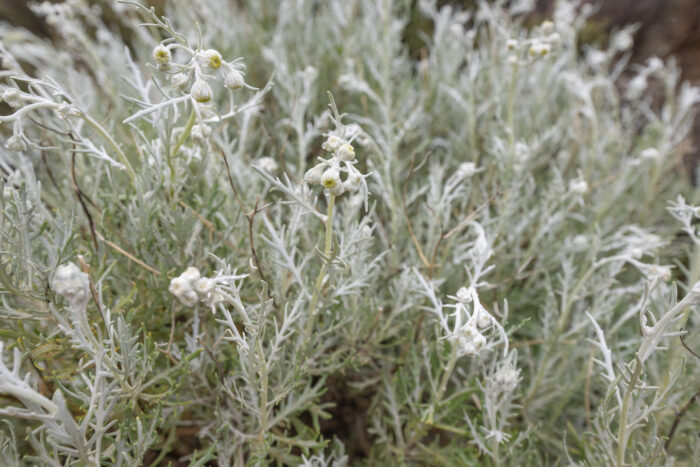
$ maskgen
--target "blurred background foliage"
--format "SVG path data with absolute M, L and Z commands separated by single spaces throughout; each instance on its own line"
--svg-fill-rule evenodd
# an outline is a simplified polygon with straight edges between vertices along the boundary
M 635 35 L 635 43 L 632 61 L 641 63 L 653 55 L 666 59 L 673 57 L 682 68 L 682 78 L 700 87 L 700 0 L 582 0 L 581 4 L 592 4 L 597 11 L 581 35 L 581 47 L 605 44 L 611 32 L 627 24 L 638 25 Z M 32 2 L 25 0 L 0 0 L 0 21 L 28 29 L 36 34 L 51 38 L 53 31 L 42 19 L 33 14 L 28 5 Z M 419 0 L 412 0 L 413 16 L 405 32 L 404 39 L 412 55 L 419 59 L 422 47 L 421 32 L 431 30 L 432 26 L 429 20 L 421 16 L 417 7 Z M 692 170 L 700 160 L 700 118 L 695 123 L 692 140 L 687 146 L 687 164 Z M 536 0 L 536 7 L 533 13 L 524 19 L 526 24 L 538 24 L 550 15 L 556 0 Z M 439 5 L 452 5 L 456 8 L 467 9 L 474 7 L 477 0 L 438 0 Z M 115 28 L 119 28 L 119 19 L 110 8 L 103 8 L 104 16 Z M 161 12 L 169 0 L 144 0 Z M 103 5 L 109 4 L 109 0 L 85 0 Z M 243 9 L 248 0 L 230 0 L 240 4 Z

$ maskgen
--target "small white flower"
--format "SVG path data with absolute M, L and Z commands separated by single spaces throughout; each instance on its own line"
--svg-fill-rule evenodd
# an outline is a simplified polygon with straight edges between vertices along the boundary
M 554 30 L 554 24 L 551 20 L 546 20 L 540 25 L 542 33 L 547 34 L 551 34 Z
M 169 286 L 169 292 L 178 297 L 185 292 L 191 288 L 190 281 L 179 276 L 172 279 Z
M 514 39 L 509 39 L 506 43 L 508 50 L 513 51 L 518 48 L 518 40 Z
M 494 382 L 505 392 L 512 393 L 519 383 L 519 370 L 513 368 L 510 362 L 506 361 L 498 370 L 494 376 Z
M 232 90 L 240 89 L 245 86 L 244 76 L 242 72 L 235 68 L 231 67 L 227 72 L 224 77 L 224 85 L 228 88 Z
M 277 171 L 278 165 L 276 161 L 272 158 L 266 156 L 258 159 L 257 163 L 260 168 L 266 172 L 273 173 Z
M 187 73 L 181 72 L 173 75 L 172 74 L 171 80 L 171 84 L 173 88 L 178 89 L 184 87 L 189 81 L 189 76 Z
M 507 63 L 511 66 L 514 66 L 518 64 L 519 62 L 518 57 L 514 55 L 509 55 L 507 59 Z
M 222 63 L 222 59 L 221 55 L 217 50 L 213 49 L 208 49 L 201 52 L 200 55 L 203 60 L 205 65 L 213 69 L 218 69 Z
M 537 40 L 532 43 L 529 49 L 529 55 L 535 57 L 540 56 L 544 56 L 550 53 L 551 49 L 550 44 L 542 41 Z
M 576 195 L 581 195 L 585 194 L 588 190 L 588 185 L 586 181 L 582 179 L 575 179 L 570 182 L 569 187 L 570 192 Z
M 550 34 L 544 39 L 550 44 L 555 45 L 560 43 L 561 41 L 561 37 L 559 33 L 555 32 L 554 32 Z
M 626 51 L 632 47 L 634 42 L 632 34 L 627 30 L 622 30 L 616 34 L 613 38 L 612 42 L 613 48 L 619 51 Z
M 211 88 L 208 83 L 202 80 L 198 79 L 193 85 L 191 89 L 191 94 L 195 101 L 201 103 L 205 103 L 210 101 L 213 97 L 213 93 Z
M 172 59 L 172 55 L 170 51 L 167 47 L 162 44 L 160 44 L 154 48 L 153 52 L 153 56 L 156 62 L 158 69 L 168 69 L 171 63 Z
M 345 143 L 340 146 L 337 150 L 336 154 L 339 160 L 346 162 L 350 162 L 355 158 L 355 154 L 354 149 L 349 143 Z
M 337 183 L 332 187 L 325 190 L 327 194 L 335 196 L 339 196 L 343 194 L 345 191 L 345 187 L 343 183 Z
M 456 295 L 457 299 L 462 302 L 466 303 L 470 303 L 473 299 L 471 294 L 469 290 L 465 287 L 461 287 L 457 292 Z
M 647 87 L 647 79 L 645 74 L 639 74 L 630 81 L 627 86 L 627 90 L 625 95 L 627 99 L 632 100 L 639 98 L 643 94 Z
M 311 185 L 316 185 L 321 184 L 322 177 L 324 173 L 325 167 L 326 166 L 324 163 L 320 163 L 310 169 L 305 173 L 304 178 L 305 182 Z
M 462 162 L 458 168 L 457 173 L 461 178 L 465 178 L 470 177 L 480 171 L 476 166 L 476 164 L 472 162 Z
M 211 129 L 208 125 L 202 124 L 197 124 L 192 127 L 191 134 L 192 139 L 199 144 L 204 144 L 207 140 L 211 134 Z
M 642 151 L 641 150 L 640 156 L 642 159 L 653 160 L 659 159 L 661 155 L 659 151 L 655 148 L 647 148 Z
M 74 308 L 85 307 L 89 296 L 89 278 L 87 274 L 83 272 L 73 262 L 60 266 L 56 269 L 53 280 L 52 285 L 53 290 L 59 295 L 63 296 Z
M 192 284 L 201 277 L 201 275 L 197 268 L 190 266 L 179 276 L 186 280 L 191 284 Z
M 201 277 L 195 282 L 194 289 L 197 293 L 201 295 L 205 295 L 213 291 L 216 285 L 216 281 L 213 279 L 205 277 Z
M 349 174 L 347 180 L 343 184 L 345 190 L 351 192 L 355 192 L 359 190 L 362 184 L 363 176 L 356 170 L 355 170 Z
M 344 142 L 342 139 L 334 135 L 330 135 L 327 139 L 322 145 L 323 149 L 329 152 L 335 153 L 341 146 Z
M 477 313 L 478 313 L 477 320 L 477 327 L 481 329 L 485 328 L 491 324 L 491 321 L 489 313 L 485 310 L 481 309 L 479 309 Z
M 342 186 L 338 169 L 335 167 L 331 167 L 324 171 L 321 177 L 321 183 L 325 188 L 329 189 L 333 189 L 340 184 Z
M 458 356 L 476 356 L 484 346 L 486 343 L 486 339 L 476 327 L 471 324 L 469 324 L 458 330 L 456 336 L 452 337 L 453 344 L 458 345 Z

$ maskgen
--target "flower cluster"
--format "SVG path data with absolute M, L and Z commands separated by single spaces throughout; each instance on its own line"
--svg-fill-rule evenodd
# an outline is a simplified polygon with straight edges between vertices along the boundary
M 194 267 L 188 267 L 183 273 L 171 280 L 169 290 L 173 294 L 185 305 L 191 307 L 195 306 L 200 301 L 215 305 L 222 301 L 223 297 L 216 293 L 216 280 L 211 278 L 201 276 L 200 272 Z
M 165 41 L 154 48 L 153 55 L 158 70 L 171 72 L 171 82 L 174 88 L 182 88 L 191 83 L 190 94 L 194 101 L 201 103 L 207 103 L 213 98 L 213 92 L 208 80 L 214 78 L 206 72 L 223 69 L 223 85 L 229 89 L 234 90 L 249 86 L 245 82 L 242 62 L 241 58 L 229 62 L 223 60 L 221 55 L 216 49 L 193 50 L 176 43 Z M 190 55 L 190 59 L 184 63 L 174 62 L 171 49 L 183 49 Z
M 446 339 L 456 347 L 458 356 L 477 356 L 484 349 L 496 345 L 498 341 L 489 343 L 485 334 L 495 330 L 499 335 L 505 346 L 505 354 L 507 354 L 508 341 L 504 330 L 498 322 L 481 304 L 475 287 L 461 287 L 454 298 L 456 303 L 447 306 L 456 309 L 452 315 L 454 319 L 454 324 L 451 329 L 447 327 Z
M 84 308 L 89 298 L 89 278 L 87 274 L 83 272 L 73 263 L 68 263 L 57 268 L 53 278 L 52 287 L 55 292 L 65 298 L 73 308 Z
M 321 147 L 333 156 L 329 159 L 319 158 L 319 163 L 306 172 L 304 179 L 309 185 L 322 185 L 327 195 L 339 196 L 346 192 L 357 192 L 362 190 L 366 197 L 367 189 L 365 177 L 355 166 L 355 152 L 351 141 L 330 133 Z M 342 173 L 347 174 L 341 178 Z
M 194 267 L 188 267 L 184 272 L 170 281 L 169 291 L 179 299 L 182 304 L 189 307 L 193 307 L 199 303 L 209 306 L 213 314 L 217 308 L 221 304 L 231 303 L 236 304 L 241 300 L 238 297 L 238 291 L 235 285 L 235 280 L 241 279 L 248 276 L 244 275 L 226 274 L 222 271 L 216 271 L 213 277 L 208 277 L 202 276 L 199 270 Z

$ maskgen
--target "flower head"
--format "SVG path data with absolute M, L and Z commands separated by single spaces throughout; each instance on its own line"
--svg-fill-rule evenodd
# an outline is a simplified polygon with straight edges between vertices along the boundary
M 191 94 L 195 101 L 200 103 L 204 103 L 208 102 L 212 99 L 213 95 L 212 89 L 209 84 L 205 81 L 198 79 L 193 85 L 191 89 Z
M 153 53 L 153 57 L 156 62 L 158 69 L 168 69 L 172 61 L 172 55 L 170 51 L 167 47 L 162 44 L 160 44 L 154 48 Z
M 226 72 L 224 78 L 224 85 L 228 88 L 232 90 L 240 89 L 245 86 L 244 76 L 242 71 L 232 67 Z
M 208 49 L 201 52 L 201 56 L 206 66 L 215 70 L 219 68 L 222 64 L 222 56 L 217 50 L 213 49 Z

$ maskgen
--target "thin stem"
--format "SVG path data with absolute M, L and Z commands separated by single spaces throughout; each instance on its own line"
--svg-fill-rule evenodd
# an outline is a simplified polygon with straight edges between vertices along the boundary
M 170 153 L 170 158 L 173 158 L 186 139 L 190 134 L 196 118 L 196 112 L 194 106 L 193 107 L 189 119 L 178 140 L 171 150 Z
M 314 292 L 311 299 L 309 315 L 305 325 L 305 331 L 304 335 L 308 336 L 310 333 L 321 287 L 330 261 L 332 242 L 332 217 L 335 200 L 335 195 L 330 195 L 328 204 L 325 229 L 324 256 L 328 259 L 323 265 L 316 280 L 314 288 Z
M 635 367 L 628 386 L 624 396 L 620 412 L 620 419 L 618 431 L 618 444 L 617 448 L 616 465 L 620 466 L 624 466 L 625 453 L 628 440 L 627 429 L 627 422 L 629 414 L 629 406 L 631 402 L 632 393 L 635 388 L 638 379 L 641 373 L 642 367 L 641 361 L 637 358 L 634 363 Z

